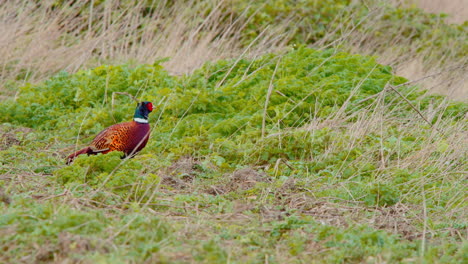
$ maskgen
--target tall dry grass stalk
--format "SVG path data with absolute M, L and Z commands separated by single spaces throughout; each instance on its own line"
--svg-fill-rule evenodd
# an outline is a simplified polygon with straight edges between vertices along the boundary
M 163 64 L 171 73 L 180 74 L 189 73 L 205 62 L 225 58 L 235 58 L 250 57 L 284 48 L 294 32 L 288 31 L 300 18 L 282 18 L 275 27 L 259 29 L 262 33 L 245 48 L 240 44 L 240 34 L 250 19 L 245 12 L 235 17 L 229 12 L 229 1 L 212 0 L 200 1 L 153 1 L 151 7 L 143 6 L 143 1 L 127 7 L 117 0 L 109 0 L 100 5 L 92 5 L 94 1 L 67 1 L 59 6 L 55 6 L 53 1 L 12 0 L 3 2 L 0 11 L 0 95 L 12 96 L 16 91 L 8 87 L 11 80 L 22 82 L 37 82 L 63 70 L 73 73 L 80 69 L 106 64 L 133 63 L 151 63 L 161 58 L 171 58 Z M 360 28 L 359 33 L 355 25 L 332 32 L 312 46 L 323 49 L 328 40 L 339 38 L 326 47 L 337 47 L 345 41 L 352 52 L 378 56 L 381 63 L 392 65 L 397 74 L 413 79 L 449 68 L 445 73 L 424 81 L 423 86 L 434 92 L 443 93 L 458 99 L 468 99 L 468 86 L 466 80 L 466 72 L 467 58 L 455 58 L 448 53 L 442 56 L 431 54 L 431 48 L 425 53 L 418 52 L 418 47 L 413 45 L 408 49 L 409 40 L 402 37 L 396 37 L 390 43 L 374 37 L 374 32 L 379 31 L 385 32 L 387 25 L 374 23 L 384 14 L 382 10 L 377 8 L 359 24 Z M 432 50 L 439 50 L 435 45 Z
M 0 58 L 1 56 L 0 81 L 3 85 L 8 80 L 36 82 L 62 70 L 75 73 L 80 68 L 97 66 L 104 63 L 152 63 L 158 59 L 166 57 L 171 59 L 163 64 L 171 72 L 177 74 L 188 73 L 205 62 L 222 58 L 261 53 L 283 46 L 281 34 L 270 35 L 266 33 L 246 50 L 242 49 L 239 44 L 239 34 L 248 18 L 227 20 L 228 15 L 222 7 L 224 1 L 174 1 L 153 1 L 152 13 L 143 15 L 149 9 L 142 2 L 130 7 L 121 6 L 121 1 L 115 0 L 106 1 L 103 6 L 94 7 L 86 1 L 69 1 L 59 7 L 53 5 L 54 1 L 35 2 L 24 0 L 5 1 L 0 9 Z
M 430 50 L 423 53 L 414 54 L 418 47 L 414 47 L 413 51 L 402 50 L 400 53 L 405 55 L 397 62 L 396 69 L 396 73 L 410 79 L 417 79 L 423 76 L 441 72 L 439 76 L 422 81 L 421 85 L 432 92 L 447 95 L 458 100 L 468 100 L 468 57 L 460 58 L 453 58 L 449 52 L 443 56 L 437 57 L 431 56 Z M 463 24 L 468 18 L 468 0 L 392 0 L 396 5 L 400 5 L 406 7 L 418 7 L 429 13 L 444 13 L 448 15 L 446 21 L 449 23 Z M 392 56 L 393 53 L 390 48 L 384 56 L 383 62 L 394 60 L 396 56 Z M 447 50 L 460 49 L 454 45 L 453 47 L 443 47 Z M 422 61 L 426 57 L 431 58 L 429 63 Z M 441 63 L 441 61 L 448 58 L 449 63 Z M 434 51 L 438 47 L 433 47 Z
M 414 25 L 406 25 L 406 21 L 411 21 L 410 17 L 401 19 L 401 25 L 389 25 L 380 18 L 387 15 L 384 9 L 377 5 L 369 7 L 371 12 L 357 24 L 340 28 L 327 34 L 323 39 L 313 45 L 317 48 L 331 47 L 348 47 L 352 53 L 358 53 L 377 57 L 380 63 L 392 66 L 395 74 L 414 80 L 420 79 L 425 76 L 434 75 L 433 77 L 422 80 L 418 84 L 427 89 L 432 93 L 443 94 L 458 100 L 468 100 L 468 57 L 459 57 L 458 52 L 463 48 L 457 43 L 450 43 L 442 48 L 436 41 L 427 41 L 423 43 L 418 43 L 412 39 L 412 35 L 406 36 L 402 33 Z M 406 6 L 410 2 L 395 0 L 395 4 Z M 379 38 L 379 34 L 396 35 L 391 39 L 385 36 Z M 342 20 L 347 20 L 354 15 L 350 14 L 346 17 L 341 17 Z M 337 39 L 336 35 L 340 33 L 341 37 Z M 325 45 L 328 41 L 331 44 Z
M 465 22 L 468 18 L 468 0 L 411 0 L 411 3 L 416 5 L 427 12 L 434 13 L 445 13 L 449 15 L 448 22 L 453 23 L 457 23 L 461 24 Z

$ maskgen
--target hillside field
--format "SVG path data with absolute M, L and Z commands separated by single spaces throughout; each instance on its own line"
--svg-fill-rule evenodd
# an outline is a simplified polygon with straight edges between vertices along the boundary
M 34 1 L 17 0 L 4 2 L 0 9 L 0 54 L 3 58 L 0 79 L 0 263 L 468 263 L 468 93 L 466 85 L 468 58 L 468 22 L 453 19 L 450 15 L 425 13 L 424 1 L 279 0 L 250 2 L 242 0 L 156 1 Z M 90 143 L 101 130 L 113 124 L 131 120 L 136 104 L 128 95 L 155 104 L 155 110 L 150 114 L 151 136 L 146 147 L 133 159 L 121 159 L 122 153 L 79 157 L 70 165 L 65 165 L 66 156 Z

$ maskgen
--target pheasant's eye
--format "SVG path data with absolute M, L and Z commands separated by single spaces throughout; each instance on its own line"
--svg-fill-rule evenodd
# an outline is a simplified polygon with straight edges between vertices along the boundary
M 147 108 L 151 113 L 153 110 L 153 105 L 150 101 L 149 104 L 148 102 L 146 106 Z

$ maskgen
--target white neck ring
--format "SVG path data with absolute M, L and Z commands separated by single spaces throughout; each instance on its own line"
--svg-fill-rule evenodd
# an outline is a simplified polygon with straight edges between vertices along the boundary
M 148 123 L 148 120 L 143 118 L 134 118 L 133 120 L 138 123 Z

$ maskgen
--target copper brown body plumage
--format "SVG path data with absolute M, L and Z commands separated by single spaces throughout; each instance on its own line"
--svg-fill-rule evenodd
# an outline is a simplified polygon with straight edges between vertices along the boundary
M 132 157 L 144 148 L 148 141 L 150 133 L 150 126 L 147 121 L 149 112 L 153 111 L 153 105 L 149 102 L 143 102 L 138 104 L 133 121 L 116 124 L 109 127 L 99 133 L 93 140 L 90 145 L 78 151 L 73 153 L 67 157 L 67 164 L 69 164 L 79 155 L 83 154 L 94 155 L 100 153 L 105 154 L 112 151 L 122 151 L 124 154 L 123 158 L 128 157 Z

